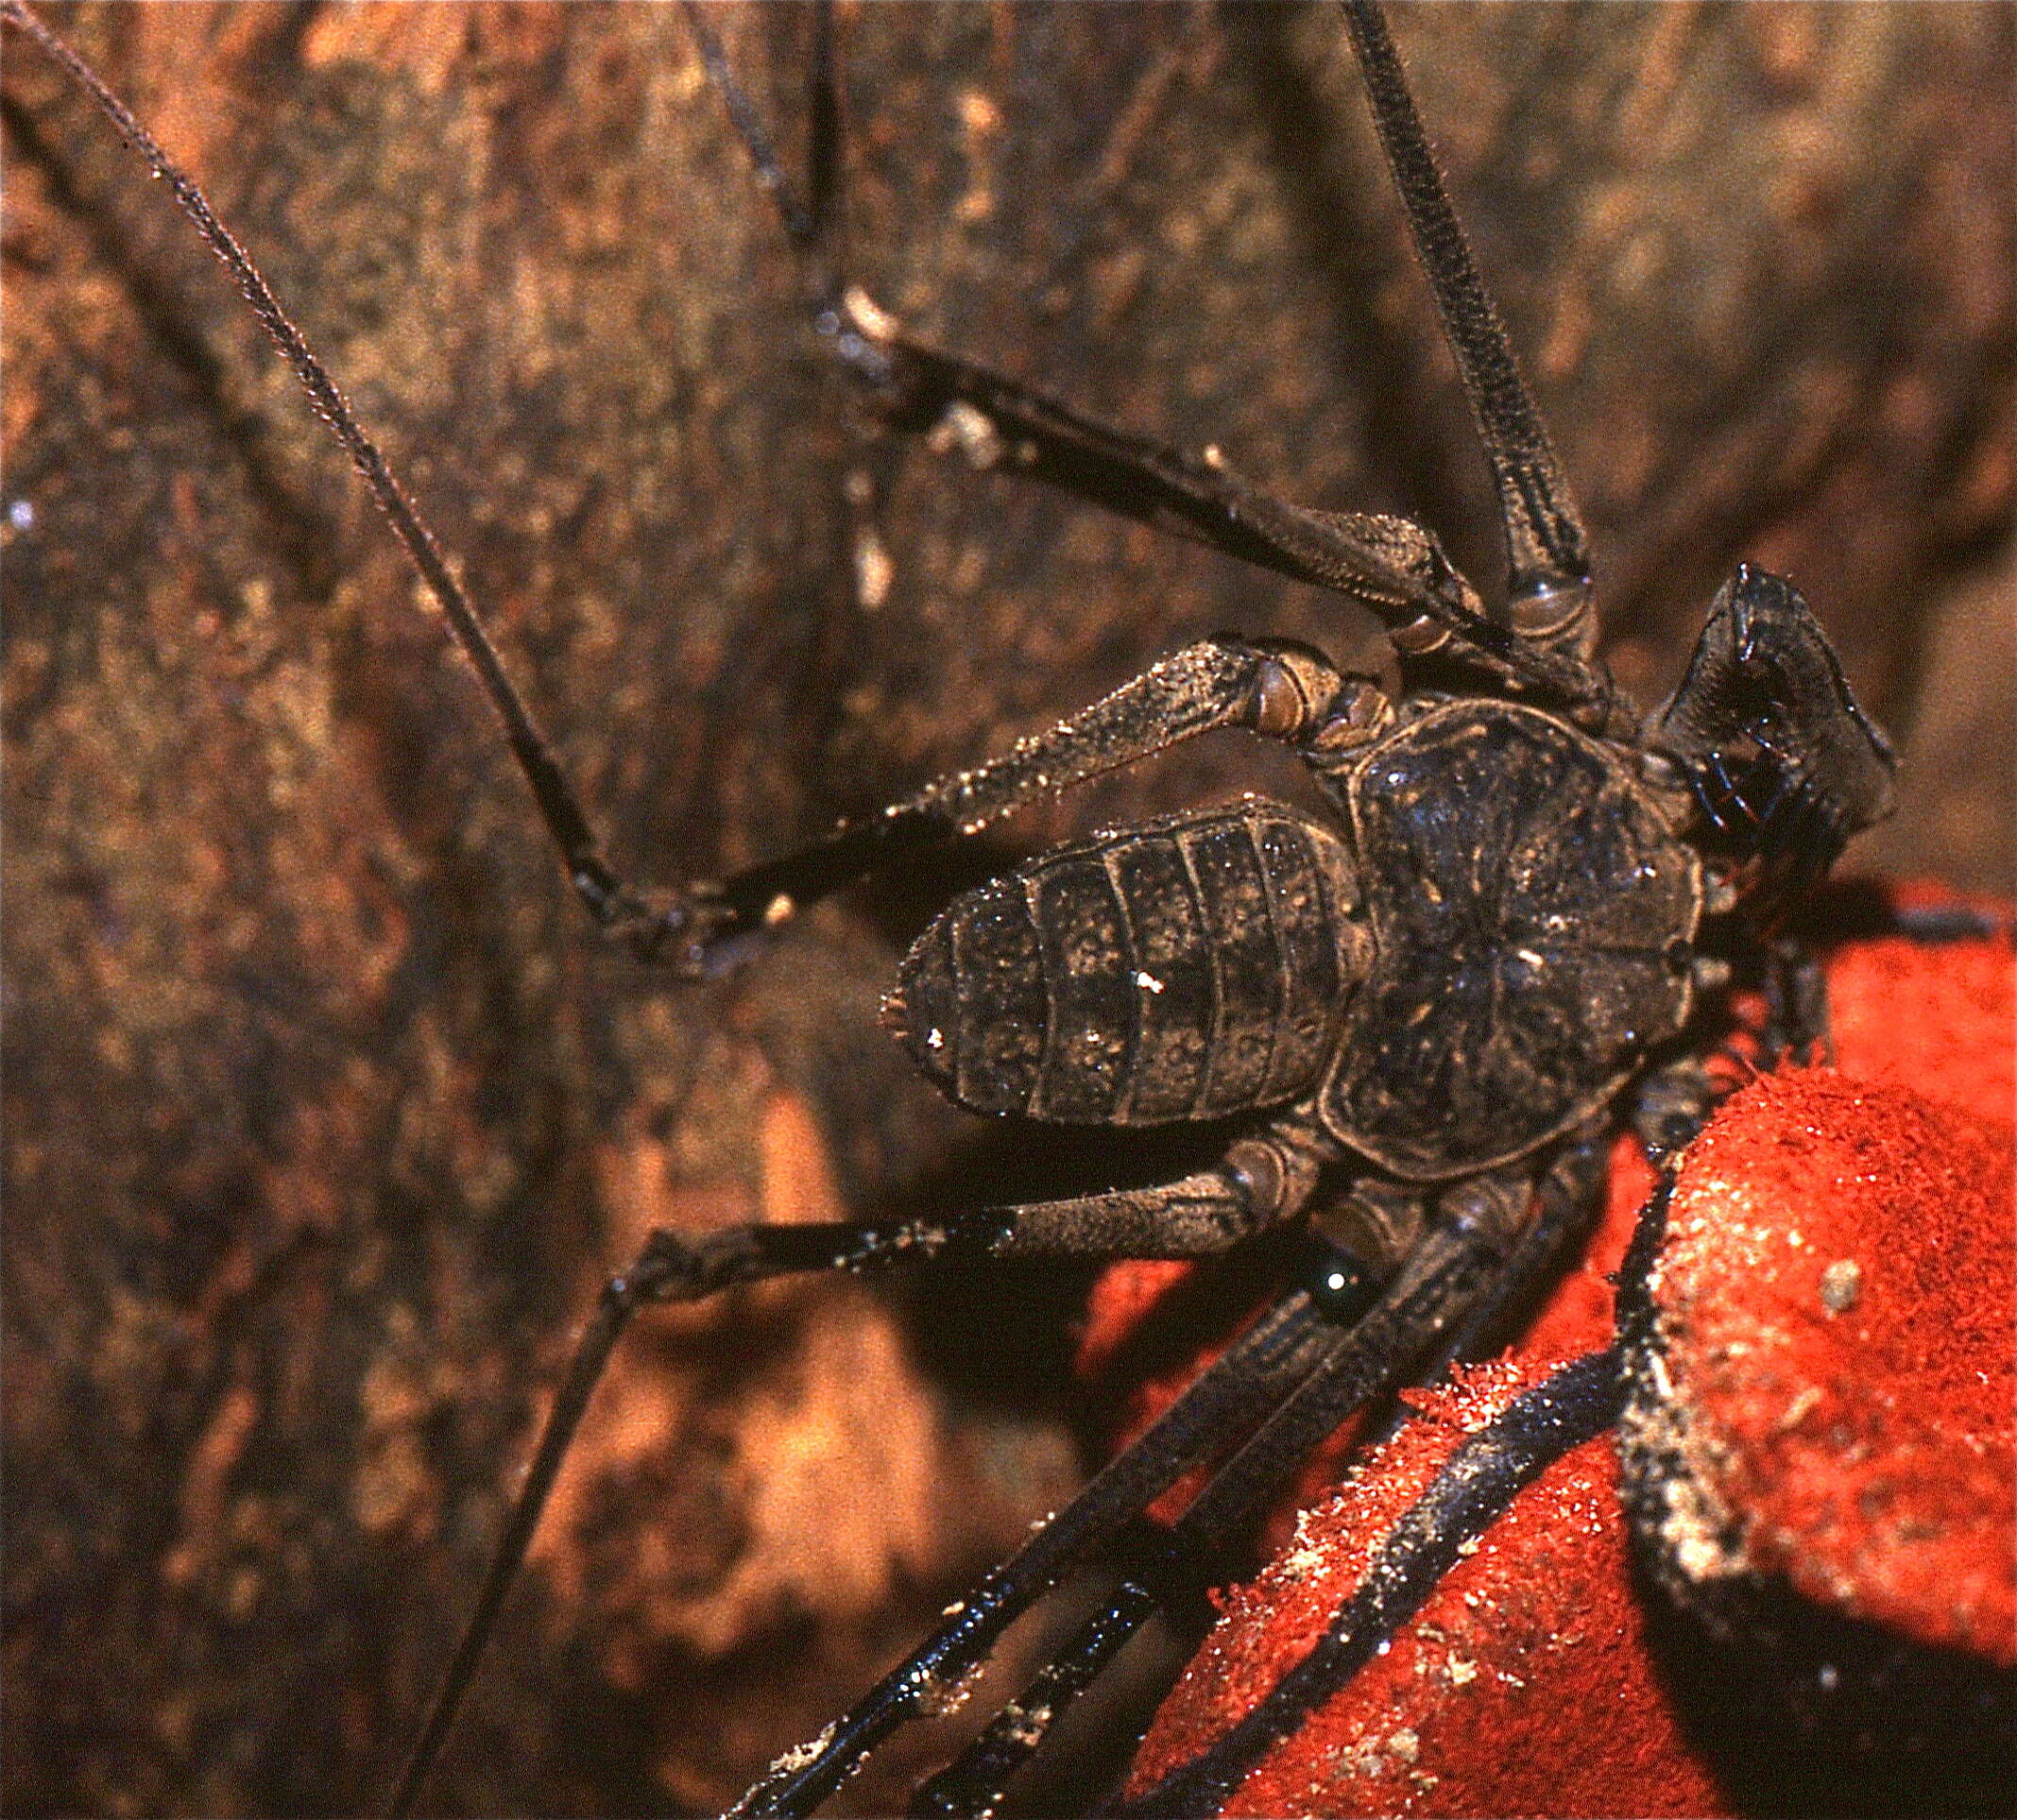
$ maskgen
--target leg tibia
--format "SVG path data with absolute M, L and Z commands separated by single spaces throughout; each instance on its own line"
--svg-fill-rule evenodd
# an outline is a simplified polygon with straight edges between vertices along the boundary
M 1210 639 L 1175 653 L 1079 713 L 973 769 L 939 778 L 867 821 L 843 827 L 826 839 L 723 880 L 682 890 L 656 909 L 600 879 L 575 878 L 594 915 L 646 958 L 695 978 L 732 965 L 748 940 L 790 918 L 797 910 L 911 853 L 979 831 L 1023 807 L 1216 728 L 1238 727 L 1292 742 L 1316 736 L 1347 692 L 1345 682 L 1320 654 L 1299 647 L 1275 650 L 1233 639 Z

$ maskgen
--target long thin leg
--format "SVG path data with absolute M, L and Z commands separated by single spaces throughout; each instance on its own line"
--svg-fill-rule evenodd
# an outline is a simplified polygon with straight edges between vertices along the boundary
M 1486 1282 L 1506 1236 L 1455 1223 L 1433 1230 L 1394 1280 L 1357 1323 L 1299 1361 L 1299 1371 L 1274 1373 L 1258 1406 L 1243 1405 L 1243 1420 L 1215 1423 L 1213 1442 L 1168 1423 L 1214 1383 L 1243 1342 L 1238 1342 L 1153 1428 L 1106 1468 L 1063 1515 L 964 1601 L 956 1616 L 816 1742 L 788 1755 L 735 1806 L 733 1816 L 803 1815 L 826 1799 L 898 1725 L 932 1710 L 932 1697 L 974 1671 L 1007 1624 L 1092 1547 L 1108 1539 L 1189 1465 L 1253 1421 L 1269 1403 L 1273 1412 L 1208 1488 L 1194 1533 L 1217 1541 L 1256 1496 L 1256 1487 L 1278 1484 L 1343 1416 L 1393 1381 Z M 1292 1291 L 1273 1318 L 1312 1291 Z M 1181 1445 L 1185 1455 L 1173 1471 L 1170 1454 Z
M 1455 1361 L 1482 1359 L 1504 1345 L 1524 1326 L 1541 1291 L 1553 1283 L 1567 1259 L 1587 1237 L 1601 1209 L 1608 1148 L 1602 1136 L 1593 1133 L 1571 1145 L 1551 1167 L 1536 1191 L 1534 1214 L 1503 1261 L 1489 1289 L 1454 1327 L 1424 1375 L 1427 1381 L 1441 1381 Z
M 1544 425 L 1521 377 L 1506 332 L 1469 252 L 1376 0 L 1343 0 L 1346 22 L 1393 178 L 1469 398 L 1477 428 L 1496 485 L 1509 557 L 1509 594 L 1518 630 L 1579 655 L 1587 655 L 1595 639 L 1584 530 Z
M 477 674 L 528 784 L 565 870 L 598 920 L 611 923 L 626 909 L 627 894 L 604 859 L 589 824 L 529 710 L 511 683 L 470 599 L 447 560 L 431 528 L 327 371 L 287 315 L 244 248 L 216 215 L 202 192 L 77 53 L 19 0 L 0 0 L 0 19 L 27 33 L 162 179 L 207 246 L 228 270 L 263 327 L 356 468 L 428 588 L 441 607 L 454 640 Z
M 1086 1621 L 957 1759 L 915 1787 L 908 1809 L 914 1820 L 948 1820 L 995 1813 L 1011 1782 L 1050 1735 L 1057 1720 L 1158 1611 L 1169 1608 L 1176 1590 L 1158 1570 L 1188 1539 L 1180 1537 L 1181 1522 L 1166 1542 L 1166 1554 L 1122 1579 L 1100 1610 Z
M 1526 1323 L 1540 1293 L 1554 1282 L 1565 1261 L 1587 1236 L 1601 1212 L 1609 1148 L 1603 1133 L 1589 1133 L 1566 1149 L 1539 1186 L 1533 1218 L 1522 1233 L 1489 1291 L 1455 1328 L 1425 1374 L 1426 1382 L 1442 1381 L 1455 1362 L 1481 1359 L 1510 1341 Z M 1640 1083 L 1633 1103 L 1633 1126 L 1657 1165 L 1678 1155 L 1698 1135 L 1715 1103 L 1718 1090 L 1704 1068 L 1691 1057 L 1658 1069 Z M 1396 1409 L 1393 1420 L 1367 1438 L 1383 1439 L 1397 1429 L 1406 1413 Z
M 1296 737 L 1331 705 L 1299 697 L 1296 682 L 1328 667 L 1303 661 L 1292 675 L 1260 648 L 1226 642 L 1197 646 L 1164 662 L 1104 701 L 990 765 L 932 784 L 875 820 L 720 882 L 658 893 L 654 902 L 619 876 L 605 859 L 587 818 L 489 639 L 472 603 L 409 495 L 243 248 L 215 215 L 202 193 L 87 65 L 19 0 L 0 0 L 0 18 L 28 33 L 102 111 L 163 179 L 208 246 L 223 263 L 368 485 L 425 583 L 443 607 L 451 631 L 488 695 L 569 879 L 596 921 L 647 958 L 697 977 L 734 955 L 736 941 L 908 850 L 984 825 L 1032 798 L 1129 762 L 1213 726 L 1244 724 L 1277 737 Z M 737 122 L 772 183 L 795 243 L 818 248 L 832 207 L 815 220 L 787 184 L 745 99 Z
M 408 1812 L 448 1736 L 582 1417 L 621 1335 L 640 1308 L 651 1303 L 697 1301 L 728 1286 L 795 1272 L 870 1269 L 932 1259 L 1195 1257 L 1223 1251 L 1259 1227 L 1300 1211 L 1332 1148 L 1307 1107 L 1296 1106 L 1231 1146 L 1222 1165 L 1165 1185 L 881 1224 L 744 1225 L 691 1237 L 661 1230 L 652 1233 L 632 1265 L 608 1282 L 569 1367 L 450 1665 L 401 1774 L 388 1811 L 395 1815 Z M 1327 1291 L 1334 1304 L 1372 1281 L 1370 1272 L 1350 1268 L 1338 1251 L 1338 1283 Z
M 736 1818 L 807 1814 L 829 1797 L 878 1744 L 904 1724 L 932 1713 L 982 1663 L 1008 1624 L 1091 1551 L 1109 1540 L 1192 1465 L 1216 1453 L 1251 1426 L 1295 1384 L 1357 1344 L 1358 1329 L 1342 1329 L 1331 1319 L 1337 1298 L 1325 1283 L 1334 1267 L 1326 1262 L 1239 1337 L 1137 1442 L 1106 1466 L 1068 1506 L 952 1608 L 948 1622 L 817 1739 L 779 1759 L 730 1811 Z
M 918 1787 L 913 1812 L 945 1816 L 988 1812 L 1068 1705 L 1152 1616 L 1217 1570 L 1312 1450 L 1354 1411 L 1396 1383 L 1440 1335 L 1449 1335 L 1416 1379 L 1440 1373 L 1450 1354 L 1504 1309 L 1507 1277 L 1523 1273 L 1534 1255 L 1553 1253 L 1558 1234 L 1594 1202 L 1601 1179 L 1603 1145 L 1594 1133 L 1572 1145 L 1553 1163 L 1538 1186 L 1532 1216 L 1503 1262 L 1504 1229 L 1458 1217 L 1420 1246 L 1387 1296 L 1395 1308 L 1386 1355 L 1339 1362 L 1358 1369 L 1319 1369 L 1296 1390 L 1200 1493 L 1141 1571 L 1125 1578 L 1107 1602 L 955 1761 Z M 1371 1318 L 1354 1339 L 1376 1338 Z
M 1114 1811 L 1127 1816 L 1181 1816 L 1216 1811 L 1259 1759 L 1361 1667 L 1422 1606 L 1461 1554 L 1547 1466 L 1615 1422 L 1624 1398 L 1621 1355 L 1615 1348 L 1577 1360 L 1511 1405 L 1498 1419 L 1462 1443 L 1421 1497 L 1401 1518 L 1369 1565 L 1359 1590 L 1346 1603 L 1314 1648 L 1222 1739 Z
M 832 250 L 845 242 L 845 194 L 840 182 L 843 131 L 835 61 L 835 39 L 832 0 L 815 0 L 812 9 L 812 52 L 809 62 L 807 86 L 808 118 L 807 182 L 812 243 L 826 251 L 830 264 L 839 270 L 846 259 Z
M 1394 517 L 1313 511 L 1281 501 L 1236 473 L 1214 450 L 1193 454 L 1110 427 L 1000 373 L 917 343 L 838 272 L 786 177 L 754 104 L 736 80 L 703 9 L 688 0 L 687 17 L 709 76 L 800 259 L 820 335 L 894 429 L 929 435 L 934 448 L 960 449 L 976 467 L 998 466 L 1255 564 L 1346 593 L 1380 615 L 1405 655 L 1420 655 L 1458 638 L 1471 649 L 1473 664 L 1499 679 L 1539 690 L 1572 707 L 1599 706 L 1606 691 L 1587 665 L 1521 636 L 1535 609 L 1523 604 L 1510 631 L 1485 616 L 1476 593 L 1424 528 Z
M 1270 647 L 1223 638 L 1202 641 L 1164 659 L 1092 706 L 976 768 L 936 779 L 879 815 L 709 887 L 703 919 L 641 924 L 638 937 L 646 953 L 692 975 L 733 963 L 740 939 L 772 927 L 806 905 L 908 853 L 977 832 L 1024 806 L 1213 729 L 1236 727 L 1293 743 L 1313 738 L 1339 720 L 1376 706 L 1377 691 L 1361 679 L 1345 679 L 1318 654 L 1301 647 Z
M 1835 1051 L 1830 1027 L 1826 977 L 1820 963 L 1798 937 L 1782 933 L 1768 941 L 1765 961 L 1766 1019 L 1759 1040 L 1759 1067 L 1769 1073 L 1786 1060 L 1796 1066 L 1833 1065 Z
M 986 1812 L 1069 1702 L 1155 1610 L 1223 1559 L 1317 1443 L 1365 1403 L 1400 1381 L 1424 1346 L 1480 1291 L 1493 1267 L 1494 1251 L 1466 1235 L 1441 1231 L 1431 1233 L 1376 1307 L 1342 1345 L 1304 1379 L 1212 1480 L 1174 1525 L 1162 1549 L 1142 1573 L 1124 1580 L 1105 1607 L 1076 1633 L 1065 1649 L 953 1764 L 918 1788 L 913 1811 L 945 1815 Z

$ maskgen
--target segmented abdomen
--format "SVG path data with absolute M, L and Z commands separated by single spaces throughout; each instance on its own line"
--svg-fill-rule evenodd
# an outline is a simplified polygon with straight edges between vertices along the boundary
M 1349 850 L 1335 833 L 1284 808 L 1254 801 L 1107 834 L 1046 855 L 955 901 L 908 954 L 883 1012 L 922 1070 L 957 1101 L 975 1110 L 1072 1123 L 1144 1124 L 1209 1117 L 1279 1101 L 1311 1085 L 1321 1072 L 1365 955 Z

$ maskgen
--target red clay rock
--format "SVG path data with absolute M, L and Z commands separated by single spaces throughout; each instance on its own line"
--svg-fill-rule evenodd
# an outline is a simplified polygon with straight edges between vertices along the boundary
M 1760 1080 L 1726 1102 L 1686 1160 L 1655 1283 L 1664 1303 L 1685 1309 L 1667 1370 L 1695 1415 L 1701 1480 L 1742 1539 L 1743 1563 L 1903 1640 L 2005 1667 L 2012 1658 L 2012 1174 L 2013 950 L 2007 933 L 1929 946 L 1892 937 L 1846 943 L 1827 957 L 1839 1073 L 1803 1070 Z M 1667 1679 L 1702 1667 L 1664 1658 L 1632 1574 L 1613 1445 L 1602 1439 L 1571 1452 L 1525 1490 L 1381 1656 L 1257 1763 L 1222 1810 L 1230 1813 L 1731 1813 L 1769 1801 L 1775 1735 L 1719 1741 L 1711 1758 L 1681 1719 L 1689 1690 Z M 1614 1273 L 1654 1178 L 1633 1145 L 1619 1143 L 1604 1220 L 1588 1251 L 1506 1360 L 1414 1400 L 1424 1417 L 1351 1470 L 1343 1484 L 1298 1521 L 1291 1544 L 1256 1579 L 1223 1595 L 1224 1616 L 1152 1726 L 1129 1785 L 1136 1794 L 1211 1743 L 1300 1661 L 1356 1587 L 1371 1554 L 1463 1436 L 1568 1358 L 1610 1342 Z M 1189 1270 L 1152 1266 L 1112 1274 L 1088 1334 L 1086 1358 L 1116 1353 L 1127 1301 L 1153 1304 Z M 1130 1426 L 1169 1401 L 1183 1374 L 1135 1394 Z
M 1549 1466 L 1450 1574 L 1387 1651 L 1257 1765 L 1222 1811 L 1228 1814 L 1693 1814 L 1718 1811 L 1713 1779 L 1687 1754 L 1646 1650 L 1644 1616 L 1629 1590 L 1626 1529 L 1618 1518 L 1615 1454 L 1602 1437 Z M 1305 1513 L 1292 1542 L 1257 1579 L 1228 1595 L 1224 1617 L 1154 1722 L 1130 1781 L 1138 1793 L 1245 1714 L 1313 1644 L 1359 1582 L 1371 1553 L 1461 1440 L 1548 1374 L 1542 1366 L 1503 1363 L 1465 1370 L 1457 1386 L 1413 1398 L 1422 1417 L 1371 1454 L 1325 1503 Z
M 2017 1446 L 2010 1417 L 2017 1394 L 2011 1327 L 2017 1264 L 2011 1250 L 2013 1154 L 2009 1121 L 1985 1122 L 1897 1087 L 1864 1085 L 1822 1070 L 1765 1077 L 1728 1101 L 1687 1156 L 1669 1207 L 1667 1238 L 1650 1286 L 1665 1337 L 1659 1441 L 1679 1453 L 1684 1483 L 1671 1488 L 1661 1537 L 1687 1579 L 1779 1574 L 1805 1598 L 1934 1645 L 1964 1648 L 2007 1665 L 2017 1662 Z

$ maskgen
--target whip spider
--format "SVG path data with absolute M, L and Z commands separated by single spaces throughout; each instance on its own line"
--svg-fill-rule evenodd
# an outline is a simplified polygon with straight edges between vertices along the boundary
M 23 1805 L 353 1811 L 383 1787 L 458 1625 L 573 1328 L 649 1225 L 920 1212 L 1165 1179 L 1205 1160 L 1179 1140 L 978 1140 L 874 1026 L 899 953 L 960 889 L 1068 835 L 1279 782 L 1231 740 L 1095 787 L 988 848 L 809 912 L 738 975 L 690 989 L 587 940 L 487 722 L 368 503 L 162 200 L 9 34 L 9 1617 L 17 1649 L 9 1756 Z M 61 19 L 215 197 L 436 518 L 611 853 L 646 881 L 716 874 L 768 856 L 1036 729 L 1214 629 L 1322 643 L 1347 668 L 1376 663 L 1377 629 L 1351 604 L 878 431 L 808 330 L 798 269 L 678 17 L 656 9 L 125 9 Z M 1982 442 L 1993 328 L 1967 299 L 1966 97 L 1999 55 L 1991 14 L 1579 15 L 1506 10 L 1395 22 L 1460 202 L 1589 517 L 1615 668 L 1655 700 L 1736 555 L 1796 572 L 1882 714 L 1910 668 L 1913 591 L 1993 514 L 1956 481 Z M 845 11 L 842 171 L 853 276 L 912 332 L 1180 447 L 1216 446 L 1282 498 L 1430 522 L 1466 572 L 1495 586 L 1491 494 L 1328 10 L 1026 8 Z M 721 1801 L 881 1669 L 958 1587 L 1069 1492 L 1057 1279 L 1022 1269 L 1009 1292 L 937 1277 L 913 1301 L 827 1284 L 653 1321 L 594 1422 L 431 1801 L 538 1810 Z M 787 7 L 718 16 L 730 65 L 802 171 L 810 14 Z M 901 1767 L 847 1798 L 888 1806 Z

